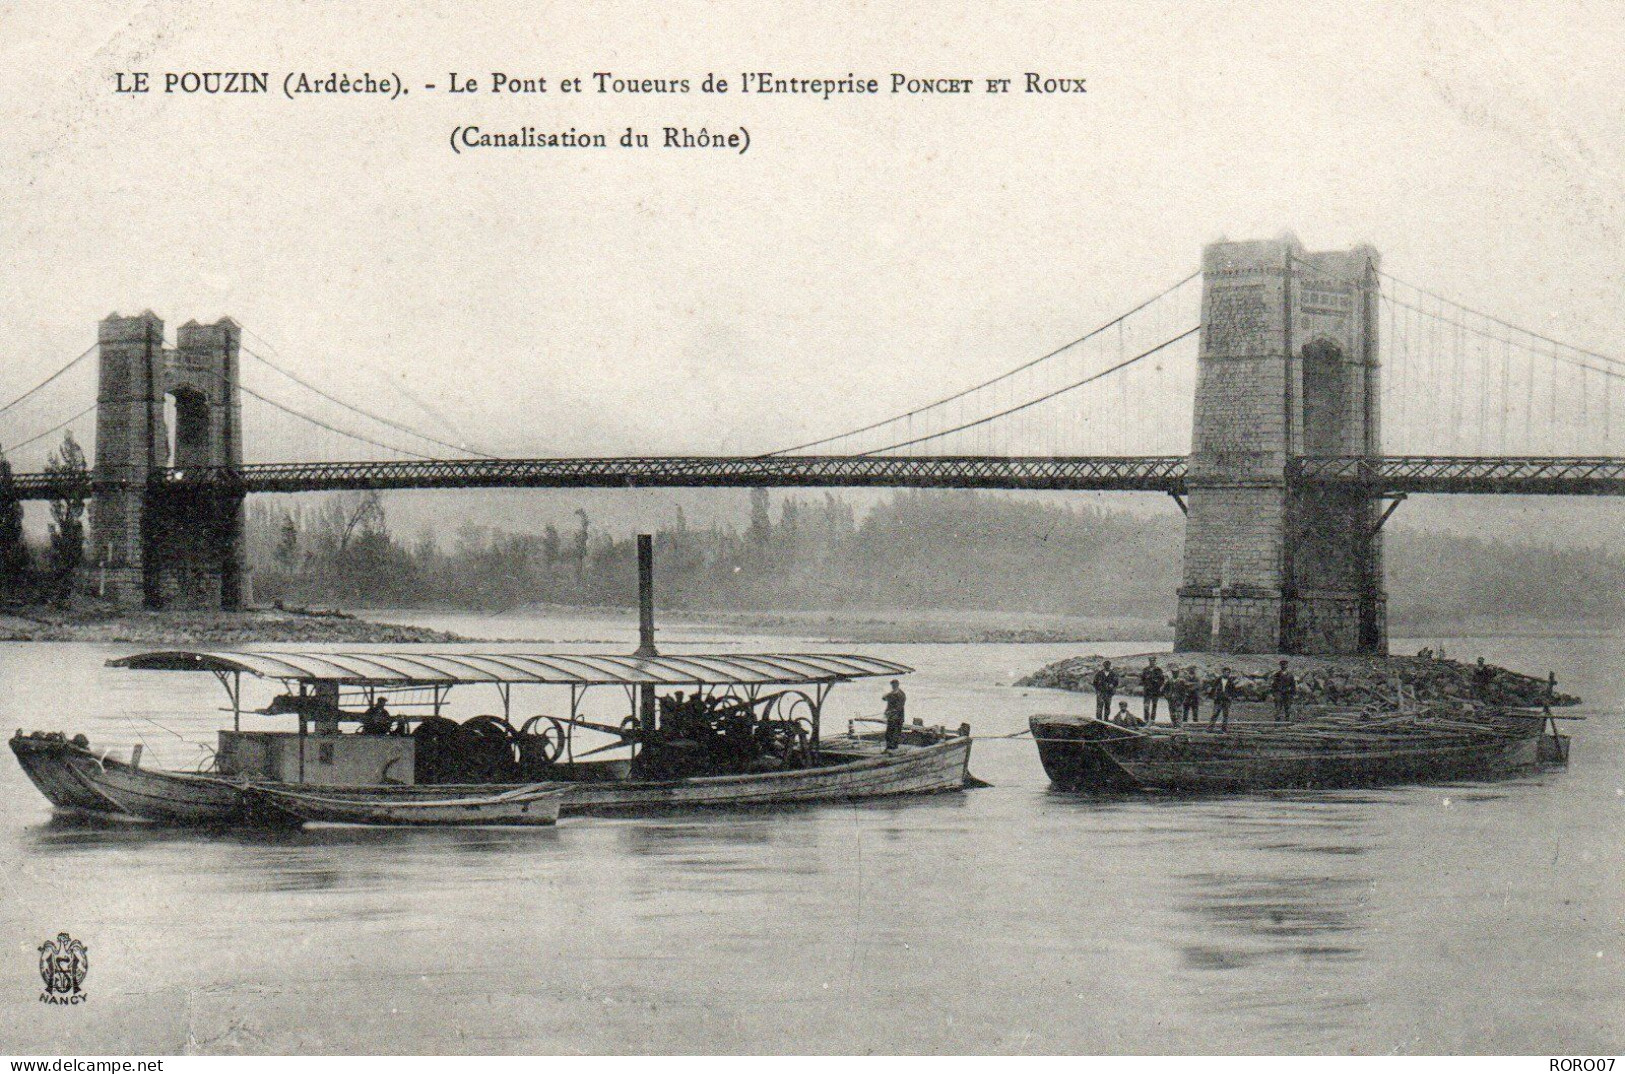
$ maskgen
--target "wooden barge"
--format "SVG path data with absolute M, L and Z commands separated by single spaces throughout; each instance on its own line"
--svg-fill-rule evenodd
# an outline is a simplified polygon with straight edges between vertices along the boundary
M 1063 790 L 1111 793 L 1154 791 L 1194 794 L 1280 789 L 1311 789 L 1496 779 L 1527 773 L 1543 763 L 1566 762 L 1568 739 L 1556 732 L 1555 718 L 1543 710 L 1487 710 L 1482 708 L 1438 705 L 1405 712 L 1318 710 L 1292 722 L 1234 721 L 1228 731 L 1214 731 L 1201 724 L 1128 726 L 1077 715 L 1032 716 L 1030 726 L 1043 765 L 1053 784 Z

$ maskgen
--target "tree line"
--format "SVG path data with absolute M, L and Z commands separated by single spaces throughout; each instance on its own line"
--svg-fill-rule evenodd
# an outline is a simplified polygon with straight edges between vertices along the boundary
M 899 490 L 862 516 L 838 494 L 773 496 L 760 488 L 752 492 L 747 513 L 732 522 L 691 528 L 680 507 L 655 534 L 660 602 L 675 609 L 768 610 L 910 607 L 1136 617 L 1168 622 L 1174 614 L 1183 548 L 1183 522 L 993 493 Z M 251 503 L 248 529 L 256 595 L 262 601 L 361 606 L 438 606 L 497 612 L 531 604 L 628 607 L 636 601 L 634 535 L 601 531 L 581 508 L 570 525 L 528 534 L 464 524 L 445 545 L 432 531 L 405 540 L 390 532 L 383 500 L 374 492 L 331 497 L 314 507 Z M 1625 624 L 1625 556 L 1606 549 L 1558 548 L 1399 530 L 1385 543 L 1392 622 L 1475 618 L 1522 618 L 1560 623 Z
M 860 518 L 851 503 L 835 495 L 785 497 L 774 503 L 767 490 L 757 489 L 739 523 L 690 527 L 681 508 L 654 534 L 660 603 L 675 608 L 764 609 L 902 606 L 1076 612 L 1094 604 L 1161 613 L 1168 564 L 1177 570 L 1181 529 L 1090 508 L 1070 509 L 990 495 L 899 492 Z M 333 496 L 317 506 L 251 504 L 248 529 L 256 598 L 263 602 L 390 606 L 436 605 L 495 611 L 530 604 L 628 606 L 637 598 L 635 536 L 598 530 L 585 509 L 575 510 L 572 524 L 527 534 L 464 524 L 445 545 L 429 531 L 405 540 L 390 532 L 383 501 L 375 492 Z

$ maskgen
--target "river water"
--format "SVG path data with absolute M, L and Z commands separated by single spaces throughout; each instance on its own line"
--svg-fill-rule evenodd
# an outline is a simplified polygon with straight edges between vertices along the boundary
M 971 769 L 993 788 L 910 801 L 626 819 L 568 819 L 553 830 L 404 831 L 331 828 L 292 833 L 223 835 L 62 824 L 9 758 L 0 763 L 0 1052 L 328 1052 L 1617 1053 L 1625 1043 L 1625 854 L 1621 841 L 1625 796 L 1625 639 L 1444 639 L 1450 652 L 1544 673 L 1586 698 L 1569 768 L 1504 783 L 1192 800 L 1097 800 L 1050 791 L 1029 740 L 977 741 Z M 134 646 L 0 645 L 0 728 L 65 728 L 121 752 L 143 741 L 147 763 L 193 767 L 222 720 L 223 694 L 210 676 L 111 671 L 102 662 Z M 1033 711 L 1078 711 L 1088 698 L 1004 685 L 1080 645 L 872 644 L 862 650 L 911 664 L 909 713 L 992 737 L 1020 731 Z M 422 619 L 475 636 L 556 638 L 575 651 L 628 649 L 631 621 Z M 37 947 L 63 930 L 89 945 L 84 1004 L 50 1008 L 38 1002 Z M 714 635 L 692 628 L 662 633 L 668 651 L 842 649 L 808 640 Z M 837 690 L 825 726 L 878 711 L 880 685 L 856 683 Z M 471 695 L 459 715 L 491 708 Z M 1101 646 L 1125 654 L 1155 645 Z

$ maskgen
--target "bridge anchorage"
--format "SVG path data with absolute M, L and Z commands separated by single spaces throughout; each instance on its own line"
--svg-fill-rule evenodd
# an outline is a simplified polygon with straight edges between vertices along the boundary
M 249 350 L 235 321 L 182 325 L 171 350 L 156 315 L 110 316 L 99 327 L 96 405 L 20 444 L 32 444 L 94 410 L 96 436 L 88 584 L 117 602 L 155 607 L 239 607 L 247 600 L 243 507 L 249 494 L 374 489 L 774 487 L 885 487 L 1156 492 L 1173 496 L 1188 515 L 1175 644 L 1182 651 L 1339 653 L 1383 652 L 1387 639 L 1381 528 L 1405 496 L 1418 493 L 1625 495 L 1625 457 L 1614 450 L 1614 408 L 1625 362 L 1565 345 L 1393 279 L 1369 247 L 1316 254 L 1288 237 L 1272 241 L 1216 243 L 1205 249 L 1201 271 L 1064 347 L 903 415 L 767 455 L 494 459 L 347 403 Z M 328 461 L 336 452 L 302 441 L 304 461 L 244 463 L 243 394 L 279 414 L 405 458 L 382 461 Z M 336 426 L 241 384 L 240 353 L 381 429 L 468 457 L 432 457 Z M 1188 404 L 1191 408 L 1189 456 L 1134 438 Z M 63 494 L 73 482 L 36 471 L 15 476 L 17 494 L 38 499 Z M 1170 390 L 1162 379 L 1182 341 L 1196 344 L 1183 387 Z M 1402 442 L 1430 449 L 1410 455 L 1383 455 L 1384 401 Z M 70 369 L 76 360 L 0 410 L 0 418 Z M 1128 412 L 1131 399 L 1150 398 L 1150 422 Z M 1200 304 L 1183 302 L 1200 276 Z

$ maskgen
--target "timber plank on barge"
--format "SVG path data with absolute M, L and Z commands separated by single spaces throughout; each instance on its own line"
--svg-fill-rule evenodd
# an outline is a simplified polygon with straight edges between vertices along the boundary
M 1053 784 L 1060 789 L 1101 793 L 1156 791 L 1189 794 L 1226 793 L 1260 790 L 1339 788 L 1506 778 L 1530 772 L 1543 763 L 1566 763 L 1569 740 L 1556 732 L 1555 717 L 1542 710 L 1493 710 L 1437 706 L 1410 712 L 1316 711 L 1292 722 L 1234 721 L 1228 731 L 1215 731 L 1204 725 L 1124 725 L 1080 715 L 1034 715 L 1029 724 L 1043 765 Z

